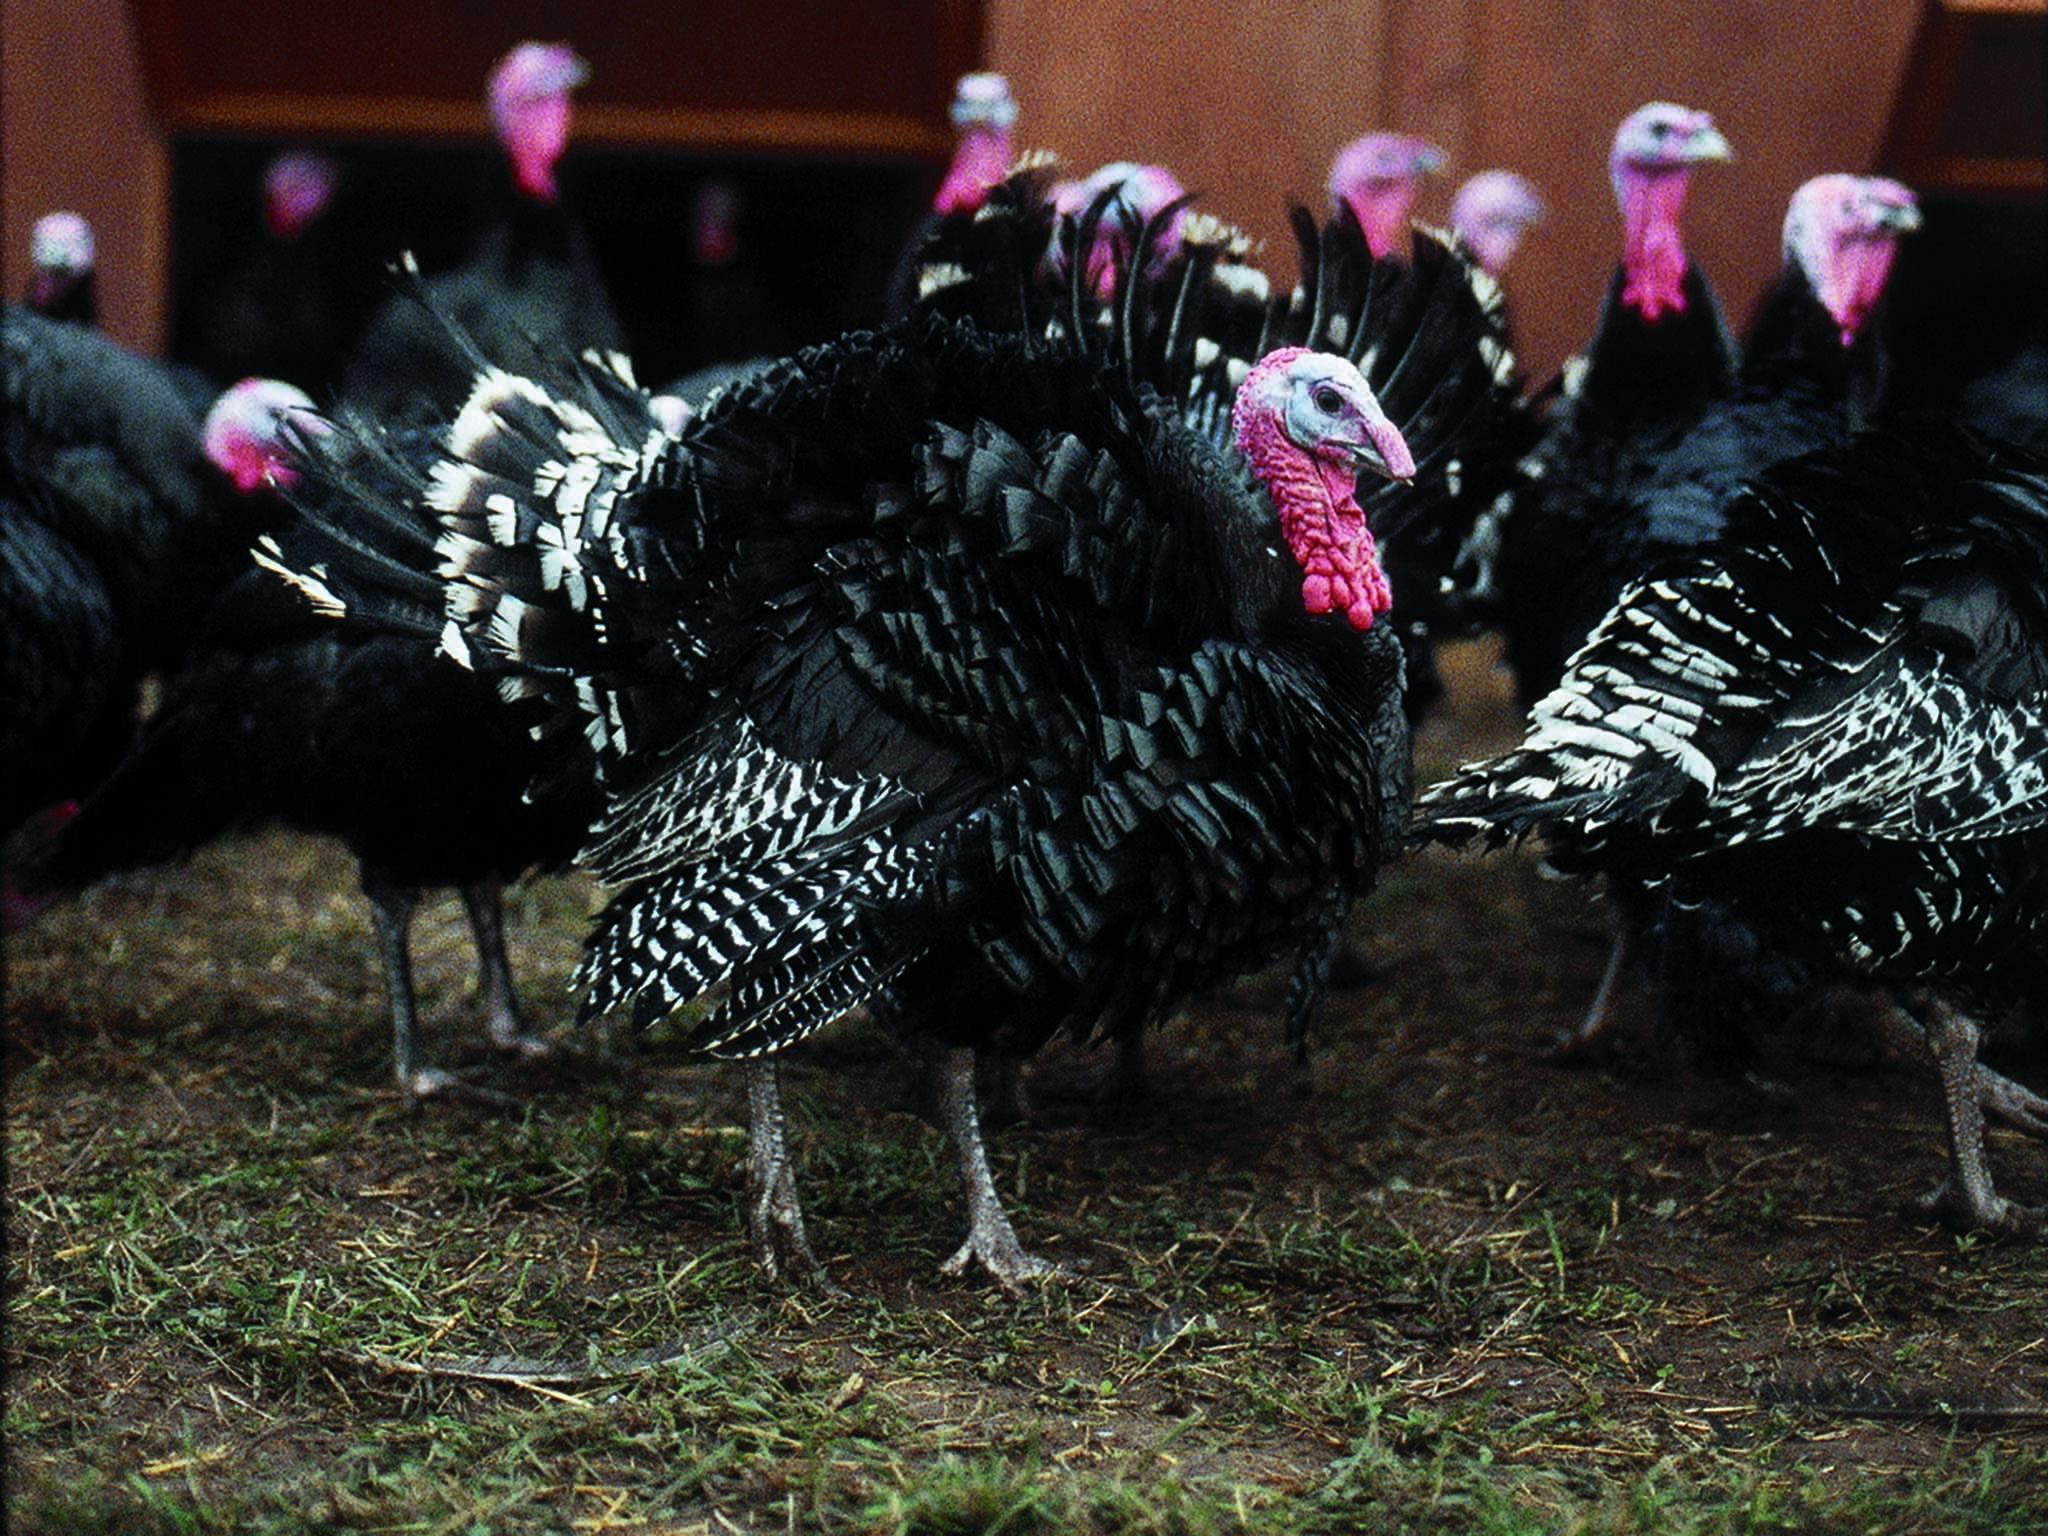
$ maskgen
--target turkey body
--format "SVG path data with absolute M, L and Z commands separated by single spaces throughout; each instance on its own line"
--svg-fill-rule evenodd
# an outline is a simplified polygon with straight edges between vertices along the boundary
M 933 318 L 806 352 L 722 396 L 675 441 L 653 429 L 643 398 L 613 380 L 600 400 L 615 455 L 605 546 L 580 610 L 535 545 L 488 558 L 499 595 L 465 635 L 473 662 L 526 671 L 525 691 L 555 693 L 596 744 L 611 803 L 588 857 L 624 889 L 598 927 L 586 967 L 593 1011 L 631 1000 L 643 1018 L 664 1015 L 735 969 L 732 995 L 699 1035 L 707 1050 L 738 1056 L 781 1048 L 885 985 L 899 1006 L 975 993 L 979 1008 L 923 1007 L 922 1027 L 947 1038 L 1079 1036 L 1146 1023 L 1194 985 L 1289 952 L 1333 899 L 1362 889 L 1402 817 L 1405 751 L 1393 641 L 1306 616 L 1257 486 L 1155 395 L 1122 388 L 1095 362 Z M 491 533 L 484 501 L 516 481 L 488 468 L 507 453 L 545 453 L 591 401 L 597 371 L 495 396 L 498 429 L 464 446 L 467 464 L 418 483 L 467 486 L 449 524 Z M 832 914 L 822 931 L 744 896 L 746 871 L 795 861 L 775 879 L 818 883 L 798 907 Z M 694 909 L 710 900 L 724 922 L 760 923 L 737 950 Z M 814 1004 L 801 995 L 813 969 L 848 980 Z
M 226 276 L 204 310 L 204 323 L 193 328 L 191 347 L 194 362 L 207 376 L 231 383 L 253 375 L 287 380 L 323 401 L 336 394 L 376 293 L 374 262 L 359 273 L 352 270 L 342 225 L 351 217 L 347 206 L 319 218 L 293 239 L 269 234 Z
M 409 637 L 348 634 L 316 621 L 269 576 L 253 568 L 218 595 L 184 664 L 167 676 L 159 705 L 116 770 L 64 828 L 35 869 L 36 884 L 53 891 L 77 891 L 116 873 L 181 858 L 227 834 L 275 825 L 338 838 L 355 858 L 377 927 L 394 1024 L 396 1076 L 407 1091 L 424 1095 L 456 1087 L 452 1077 L 423 1065 L 417 1039 L 406 939 L 413 908 L 428 887 L 458 886 L 469 905 L 482 965 L 482 993 L 497 1044 L 512 1049 L 538 1049 L 523 1034 L 501 937 L 499 887 L 534 867 L 567 862 L 597 808 L 590 792 L 567 788 L 531 803 L 525 793 L 541 768 L 528 732 L 485 681 L 434 661 L 431 647 Z
M 995 1204 L 973 1117 L 971 1048 L 1142 1029 L 1200 985 L 1327 943 L 1331 915 L 1367 887 L 1404 821 L 1408 769 L 1397 641 L 1302 609 L 1301 573 L 1245 464 L 1187 426 L 1178 409 L 1080 350 L 931 315 L 804 353 L 721 396 L 675 440 L 651 428 L 645 398 L 593 367 L 540 382 L 487 373 L 448 436 L 453 455 L 402 498 L 374 498 L 429 571 L 432 546 L 490 584 L 453 577 L 448 648 L 558 702 L 566 751 L 595 751 L 610 801 L 583 858 L 619 890 L 591 936 L 582 973 L 589 1013 L 624 1004 L 649 1021 L 723 983 L 726 995 L 693 1036 L 711 1054 L 768 1058 L 863 1001 L 898 1020 L 939 1058 L 940 1104 L 970 1191 L 971 1233 L 955 1262 L 978 1258 L 1009 1285 L 1038 1272 Z M 809 1265 L 782 1154 L 772 1075 L 755 1074 L 755 1178 L 770 1260 Z M 439 574 L 365 593 L 304 561 L 288 562 L 318 607 L 366 617 L 439 594 Z M 549 471 L 576 433 L 598 479 Z
M 10 828 L 43 804 L 80 794 L 107 769 L 133 729 L 138 686 L 145 672 L 177 663 L 207 602 L 246 560 L 246 545 L 259 526 L 202 456 L 200 423 L 163 367 L 127 352 L 86 327 L 8 307 L 0 318 L 0 513 L 7 520 L 0 541 L 0 589 L 10 641 L 0 751 L 4 751 L 4 825 Z
M 1779 466 L 1728 509 L 1729 537 L 1709 551 L 1659 567 L 1631 587 L 1536 713 L 1520 750 L 1465 770 L 1427 797 L 1426 834 L 1448 840 L 1539 834 L 1561 869 L 1598 872 L 1687 901 L 1721 902 L 1789 953 L 1846 965 L 1897 989 L 1933 989 L 1925 1035 L 1942 1071 L 1951 1124 L 1952 1175 L 1931 1200 L 1934 1211 L 1960 1227 L 2030 1228 L 2038 1218 L 1995 1197 L 1982 1159 L 1981 1109 L 2017 1102 L 2038 1131 L 2042 1102 L 1975 1067 L 1976 1016 L 2030 994 L 2043 982 L 2048 854 L 2048 458 L 1957 436 L 1873 437 Z
M 343 397 L 381 421 L 394 424 L 431 419 L 435 403 L 461 397 L 481 359 L 517 370 L 539 368 L 542 357 L 589 348 L 616 352 L 624 340 L 580 225 L 560 203 L 544 204 L 517 193 L 507 178 L 496 197 L 498 211 L 470 262 L 426 278 L 422 286 L 431 301 L 431 311 L 409 292 L 395 293 L 379 308 L 348 366 L 343 383 Z M 460 328 L 470 345 L 459 344 L 436 313 Z
M 1499 529 L 1496 584 L 1506 650 L 1525 707 L 1543 697 L 1562 674 L 1566 660 L 1650 557 L 1657 537 L 1644 521 L 1644 493 L 1714 404 L 1725 397 L 1735 384 L 1736 352 L 1711 290 L 1695 265 L 1687 264 L 1682 285 L 1685 308 L 1648 320 L 1622 301 L 1626 273 L 1615 270 L 1593 339 L 1580 361 L 1568 364 L 1542 434 L 1526 461 Z
M 76 796 L 113 764 L 133 730 L 137 704 L 136 681 L 108 585 L 90 556 L 26 503 L 0 497 L 0 611 L 7 625 L 7 685 L 0 701 L 0 764 L 5 764 L 4 827 L 10 830 L 39 808 Z
M 1885 377 L 1882 315 L 1862 327 L 1849 347 L 1797 262 L 1789 261 L 1762 301 L 1737 373 L 1725 391 L 1703 405 L 1684 435 L 1634 470 L 1633 488 L 1609 504 L 1613 517 L 1601 528 L 1601 566 L 1618 599 L 1623 582 L 1664 562 L 1712 545 L 1727 533 L 1729 510 L 1746 483 L 1783 461 L 1844 442 L 1880 415 Z M 1650 958 L 1663 1030 L 1694 1065 L 1728 1071 L 1745 1059 L 1756 1027 L 1813 1002 L 1819 988 L 1809 969 L 1786 956 L 1758 955 L 1755 940 L 1731 914 L 1710 902 L 1654 903 L 1625 885 L 1609 887 L 1617 916 L 1635 930 L 1629 941 Z

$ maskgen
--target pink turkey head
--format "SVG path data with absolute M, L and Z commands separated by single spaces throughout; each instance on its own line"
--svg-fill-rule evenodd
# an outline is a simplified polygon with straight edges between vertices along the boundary
M 1476 174 L 1463 183 L 1452 202 L 1451 223 L 1454 233 L 1464 242 L 1485 272 L 1497 277 L 1511 258 L 1527 228 L 1541 221 L 1546 209 L 1531 182 L 1507 170 L 1488 170 Z
M 246 378 L 219 396 L 205 419 L 202 444 L 207 458 L 245 495 L 268 483 L 289 489 L 298 474 L 293 436 L 324 435 L 329 429 L 318 416 L 312 399 L 294 386 L 274 379 Z
M 1018 110 L 1005 76 L 994 72 L 975 72 L 959 77 L 950 110 L 950 119 L 959 136 L 954 156 L 933 203 L 938 215 L 979 211 L 989 188 L 1004 178 L 1011 163 L 1011 137 Z
M 1416 465 L 1400 431 L 1387 415 L 1358 369 L 1344 358 L 1301 348 L 1284 348 L 1266 355 L 1248 372 L 1234 399 L 1234 442 L 1273 502 L 1283 533 L 1302 572 L 1302 605 L 1311 616 L 1339 611 L 1354 629 L 1367 630 L 1391 605 L 1391 591 L 1356 491 L 1361 470 L 1396 479 L 1412 479 Z
M 301 150 L 279 154 L 266 168 L 263 181 L 266 226 L 275 239 L 292 241 L 324 213 L 333 195 L 337 179 L 336 165 L 325 156 Z
M 89 223 L 75 212 L 59 211 L 42 216 L 33 227 L 31 238 L 32 277 L 28 305 L 39 310 L 54 306 L 67 292 L 94 269 L 96 258 L 95 240 Z
M 1423 138 L 1395 133 L 1370 133 L 1345 145 L 1334 159 L 1327 184 L 1333 206 L 1348 205 L 1360 223 L 1375 259 L 1399 250 L 1406 236 L 1409 218 L 1421 178 L 1441 171 L 1447 162 L 1443 152 Z
M 1687 261 L 1679 226 L 1691 170 L 1699 164 L 1733 158 L 1730 147 L 1707 113 L 1666 102 L 1650 102 L 1629 115 L 1618 129 L 1610 155 L 1610 176 L 1625 222 L 1623 301 L 1652 323 L 1666 312 L 1681 312 L 1687 307 L 1682 284 Z
M 1882 177 L 1830 174 L 1811 178 L 1791 198 L 1784 226 L 1784 250 L 1787 263 L 1796 263 L 1838 327 L 1842 346 L 1852 346 L 1887 285 L 1899 237 L 1919 228 L 1921 220 L 1914 193 L 1902 183 Z
M 488 91 L 488 107 L 494 130 L 510 162 L 517 185 L 525 195 L 550 204 L 559 196 L 554 171 L 568 140 L 571 111 L 570 93 L 589 79 L 589 65 L 565 43 L 525 42 L 510 50 L 492 71 Z
M 1049 194 L 1055 211 L 1078 220 L 1103 193 L 1115 190 L 1096 229 L 1088 259 L 1090 281 L 1098 295 L 1107 298 L 1114 290 L 1118 265 L 1132 255 L 1124 230 L 1126 218 L 1135 220 L 1140 227 L 1162 209 L 1185 196 L 1181 183 L 1162 165 L 1114 162 L 1101 166 L 1080 181 L 1057 182 Z M 1155 275 L 1179 247 L 1186 209 L 1176 210 L 1149 250 L 1147 269 Z M 1065 248 L 1056 238 L 1053 254 L 1054 270 L 1065 270 Z

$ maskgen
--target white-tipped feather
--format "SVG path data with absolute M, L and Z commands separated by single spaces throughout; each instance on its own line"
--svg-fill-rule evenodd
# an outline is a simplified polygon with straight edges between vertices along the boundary
M 520 398 L 545 408 L 551 404 L 549 395 L 535 382 L 492 366 L 478 376 L 468 397 L 448 432 L 446 446 L 448 454 L 458 460 L 472 457 L 479 445 L 502 429 L 496 415 L 498 408 Z
M 486 513 L 485 522 L 492 540 L 498 545 L 508 548 L 516 547 L 518 540 L 518 505 L 508 493 L 498 492 L 490 495 L 485 502 Z
M 466 506 L 475 488 L 484 477 L 483 472 L 474 465 L 451 459 L 444 459 L 436 462 L 430 472 L 424 498 L 425 505 L 435 512 L 456 513 Z
M 314 564 L 302 573 L 282 564 L 281 549 L 271 537 L 265 535 L 251 552 L 255 565 L 277 576 L 301 593 L 317 614 L 326 618 L 342 618 L 348 613 L 347 605 L 326 582 L 327 572 L 324 564 Z
M 946 262 L 933 262 L 925 265 L 920 271 L 918 281 L 918 298 L 924 299 L 947 288 L 968 282 L 968 274 L 964 268 L 956 263 Z
M 473 654 L 457 622 L 451 619 L 442 628 L 440 650 L 465 668 L 473 668 L 474 662 Z

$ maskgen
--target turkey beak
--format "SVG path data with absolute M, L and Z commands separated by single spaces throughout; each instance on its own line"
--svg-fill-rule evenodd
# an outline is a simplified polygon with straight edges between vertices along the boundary
M 1360 473 L 1369 472 L 1379 478 L 1396 481 L 1404 485 L 1413 485 L 1413 473 L 1398 473 L 1377 446 L 1369 440 L 1348 445 L 1353 470 Z
M 1684 158 L 1689 163 L 1699 163 L 1712 161 L 1729 162 L 1734 159 L 1731 145 L 1717 127 L 1709 126 L 1692 133 L 1687 141 Z
M 1916 206 L 1909 204 L 1881 204 L 1875 211 L 1873 222 L 1875 229 L 1881 234 L 1895 237 L 1915 232 L 1921 227 L 1922 219 Z

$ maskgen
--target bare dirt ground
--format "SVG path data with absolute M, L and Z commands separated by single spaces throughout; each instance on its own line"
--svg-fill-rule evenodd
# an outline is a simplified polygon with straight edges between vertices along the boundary
M 595 1031 L 539 1065 L 485 1060 L 465 929 L 451 897 L 422 914 L 418 970 L 430 1044 L 528 1108 L 408 1107 L 389 1086 L 384 1000 L 352 871 L 334 848 L 283 834 L 238 841 L 51 913 L 8 947 L 8 1510 L 14 1530 L 1341 1531 L 2035 1531 L 2048 1522 L 2048 1249 L 1962 1239 L 1900 1220 L 1897 1206 L 1940 1176 L 1943 1152 L 1933 1079 L 1837 1029 L 1768 1048 L 1750 1079 L 1694 1080 L 1639 1047 L 1595 1067 L 1555 1065 L 1545 1048 L 1592 995 L 1606 930 L 1585 889 L 1542 881 L 1530 857 L 1419 857 L 1391 871 L 1352 929 L 1376 980 L 1336 993 L 1309 1077 L 1280 1049 L 1278 977 L 1205 1000 L 1154 1042 L 1152 1097 L 1120 1115 L 1092 1100 L 1106 1057 L 1056 1050 L 1033 1065 L 1034 1120 L 995 1139 L 995 1162 L 1025 1240 L 1076 1274 L 1018 1302 L 978 1280 L 937 1277 L 961 1216 L 910 1062 L 875 1031 L 849 1024 L 794 1061 L 789 1076 L 796 1154 L 814 1237 L 846 1299 L 778 1289 L 756 1272 L 738 1220 L 743 1094 L 732 1070 L 691 1061 L 669 1036 Z M 557 1022 L 593 888 L 563 876 L 510 899 L 515 964 L 537 1023 Z M 1513 723 L 1487 647 L 1463 645 L 1449 659 L 1453 707 L 1422 742 L 1424 775 L 1506 742 Z M 2008 1194 L 2048 1199 L 2048 1148 L 1994 1132 L 1992 1159 Z M 520 1379 L 492 1379 L 487 1357 L 509 1355 Z

